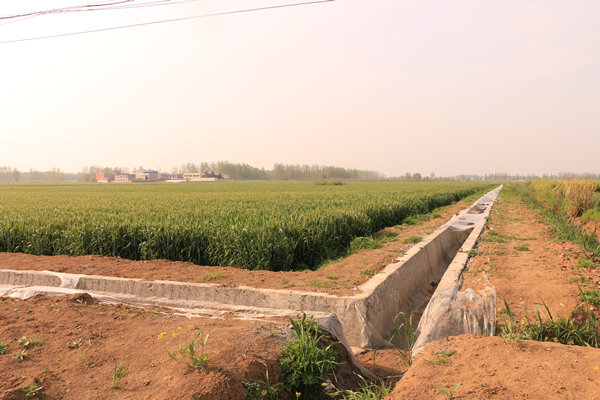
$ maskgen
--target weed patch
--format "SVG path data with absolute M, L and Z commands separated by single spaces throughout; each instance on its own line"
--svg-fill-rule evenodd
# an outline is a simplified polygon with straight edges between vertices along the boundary
M 211 361 L 207 357 L 204 351 L 209 335 L 208 333 L 203 337 L 204 332 L 201 328 L 193 337 L 193 338 L 189 344 L 185 346 L 181 343 L 177 344 L 176 347 L 169 349 L 166 344 L 166 332 L 163 332 L 157 337 L 162 343 L 169 357 L 170 358 L 180 364 L 184 364 L 191 368 L 203 370 Z M 174 343 L 178 340 L 177 337 L 179 336 L 182 329 L 178 327 L 176 332 L 172 333 L 172 339 Z
M 287 344 L 282 353 L 283 358 L 279 361 L 285 375 L 285 388 L 292 393 L 296 393 L 297 398 L 306 399 L 317 399 L 323 392 L 323 385 L 329 373 L 339 364 L 335 361 L 335 352 L 332 347 L 337 342 L 325 347 L 321 346 L 319 342 L 323 336 L 319 327 L 313 316 L 307 318 L 305 313 L 295 321 L 290 319 L 293 330 L 293 337 Z
M 402 360 L 406 362 L 409 367 L 413 364 L 412 350 L 417 338 L 415 332 L 412 320 L 412 315 L 408 316 L 402 312 L 394 318 L 393 322 L 395 330 L 392 338 L 397 337 L 400 343 L 400 348 L 396 349 Z M 399 317 L 405 320 L 400 325 L 397 321 Z
M 524 317 L 519 323 L 515 322 L 513 314 L 506 300 L 504 300 L 505 307 L 504 311 L 506 314 L 503 323 L 498 325 L 500 332 L 499 336 L 503 337 L 516 344 L 522 339 L 540 341 L 550 341 L 570 345 L 575 345 L 598 348 L 600 343 L 599 333 L 597 329 L 597 321 L 595 315 L 586 308 L 586 318 L 584 322 L 580 323 L 573 319 L 573 314 L 566 320 L 562 318 L 554 319 L 547 305 L 543 302 L 536 305 L 535 313 L 537 318 L 531 321 L 528 317 Z M 543 321 L 537 305 L 543 305 L 549 316 L 549 320 Z
M 596 307 L 600 307 L 600 290 L 581 290 L 580 294 L 579 299 L 587 303 Z
M 376 400 L 383 399 L 392 392 L 393 387 L 384 381 L 374 382 L 369 382 L 361 376 L 359 376 L 363 382 L 360 389 L 355 391 L 351 390 L 337 391 L 331 394 L 337 396 L 341 396 L 341 399 L 346 400 Z
M 403 243 L 408 244 L 414 244 L 419 243 L 422 239 L 422 237 L 420 236 L 411 236 L 403 240 Z
M 528 245 L 525 243 L 518 245 L 514 247 L 515 250 L 520 251 L 528 251 L 530 250 Z

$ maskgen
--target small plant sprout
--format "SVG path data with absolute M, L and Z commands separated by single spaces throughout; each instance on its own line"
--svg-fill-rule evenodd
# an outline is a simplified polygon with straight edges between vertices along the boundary
M 24 360 L 28 355 L 28 353 L 23 349 L 18 352 L 13 354 L 13 357 L 19 360 Z
M 367 269 L 362 270 L 360 273 L 360 275 L 364 275 L 369 276 L 376 275 L 379 271 L 372 269 L 367 268 Z
M 448 390 L 439 389 L 435 392 L 449 397 L 450 398 L 456 398 L 456 392 L 461 385 L 461 383 L 460 382 L 453 385 L 451 390 L 446 391 Z
M 282 383 L 278 383 L 271 385 L 269 378 L 268 370 L 268 366 L 264 363 L 262 363 L 266 369 L 264 374 L 265 376 L 265 381 L 257 381 L 253 383 L 245 382 L 241 383 L 248 389 L 247 400 L 257 400 L 262 399 L 275 400 L 279 398 L 279 387 L 283 385 Z
M 419 243 L 422 239 L 422 237 L 420 236 L 411 236 L 402 241 L 404 242 L 402 243 L 409 244 L 414 244 Z
M 207 357 L 204 351 L 209 335 L 208 333 L 204 336 L 204 330 L 200 329 L 193 337 L 192 341 L 186 346 L 179 344 L 173 349 L 168 349 L 165 340 L 166 333 L 162 332 L 158 337 L 162 342 L 169 357 L 180 364 L 184 364 L 191 368 L 204 370 L 211 361 Z M 173 342 L 180 335 L 176 332 L 172 334 Z M 182 329 L 178 328 L 178 332 Z M 187 357 L 189 354 L 189 362 Z
M 529 247 L 528 244 L 524 243 L 519 245 L 518 245 L 514 247 L 515 250 L 520 251 L 529 251 Z
M 68 345 L 69 348 L 78 348 L 83 345 L 83 339 L 79 338 L 76 340 L 71 339 Z
M 9 344 L 5 344 L 4 342 L 0 340 L 0 354 L 4 354 L 5 350 L 8 348 Z
M 125 365 L 123 360 L 119 362 L 115 358 L 115 365 L 113 374 L 111 376 L 112 380 L 112 384 L 111 389 L 122 389 L 119 385 L 121 380 L 128 372 L 130 367 L 138 362 L 135 362 L 129 365 Z
M 29 338 L 25 336 L 24 336 L 16 342 L 18 345 L 22 345 L 23 347 L 36 346 L 41 346 L 44 344 L 45 340 L 41 340 L 36 338 Z
M 42 392 L 43 387 L 39 386 L 39 388 L 36 383 L 32 382 L 29 386 L 21 390 L 26 393 L 26 397 L 37 397 L 41 398 L 44 394 L 43 390 Z
M 413 364 L 412 349 L 416 341 L 416 337 L 412 321 L 412 315 L 408 316 L 402 312 L 395 317 L 393 322 L 395 329 L 394 335 L 391 337 L 397 336 L 400 343 L 400 347 L 397 351 L 402 360 L 406 362 L 409 367 Z M 399 317 L 404 318 L 405 322 L 398 324 L 397 321 Z
M 451 356 L 457 354 L 457 351 L 454 349 L 453 349 L 446 351 L 442 351 L 440 355 L 438 355 L 434 361 L 425 359 L 425 363 L 426 362 L 432 365 L 446 365 L 452 363 L 452 361 L 448 358 Z

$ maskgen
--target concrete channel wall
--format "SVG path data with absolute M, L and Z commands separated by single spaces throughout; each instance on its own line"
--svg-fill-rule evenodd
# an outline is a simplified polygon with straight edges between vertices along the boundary
M 224 306 L 247 307 L 249 312 L 283 310 L 311 313 L 331 313 L 338 317 L 347 340 L 353 347 L 363 347 L 372 344 L 378 347 L 388 345 L 394 331 L 394 319 L 401 311 L 409 315 L 415 311 L 424 308 L 459 251 L 469 240 L 474 244 L 482 229 L 491 206 L 478 201 L 410 249 L 405 254 L 358 288 L 361 292 L 354 296 L 339 297 L 327 294 L 286 290 L 261 289 L 242 286 L 231 288 L 210 284 L 163 281 L 146 281 L 122 278 L 29 271 L 0 270 L 0 285 L 17 286 L 43 286 L 68 288 L 108 295 L 113 294 L 132 296 L 145 304 L 166 305 L 175 303 L 182 307 L 194 308 L 201 305 L 205 308 Z

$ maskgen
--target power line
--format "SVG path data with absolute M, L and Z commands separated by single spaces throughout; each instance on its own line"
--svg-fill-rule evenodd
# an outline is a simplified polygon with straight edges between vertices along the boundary
M 202 18 L 232 14 L 258 11 L 281 8 L 308 5 L 329 2 L 336 1 L 334 0 L 318 0 L 306 2 L 281 5 L 249 9 L 233 11 L 184 17 L 166 20 L 155 21 L 135 24 L 114 27 L 92 30 L 46 36 L 30 38 L 5 41 L 1 41 L 0 44 L 12 43 L 60 37 L 91 33 L 127 28 L 143 26 L 164 23 L 180 21 L 198 18 Z
M 58 8 L 46 10 L 27 12 L 17 14 L 0 16 L 0 19 L 8 19 L 17 18 L 35 15 L 40 15 L 56 13 L 60 13 L 76 11 L 82 11 L 82 9 L 90 9 L 96 7 L 100 7 L 113 6 L 125 3 L 133 2 L 136 0 L 120 0 L 116 1 L 112 0 L 113 1 L 109 0 L 103 3 L 83 5 Z M 170 1 L 168 0 L 161 0 L 164 1 Z

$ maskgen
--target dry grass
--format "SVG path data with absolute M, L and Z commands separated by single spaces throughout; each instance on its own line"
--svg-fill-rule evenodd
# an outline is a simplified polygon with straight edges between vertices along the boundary
M 572 219 L 580 216 L 586 211 L 595 207 L 599 203 L 595 197 L 595 193 L 598 187 L 598 182 L 588 179 L 578 180 L 572 179 L 567 181 L 563 181 L 561 185 L 564 191 L 564 204 L 563 206 L 567 216 Z

